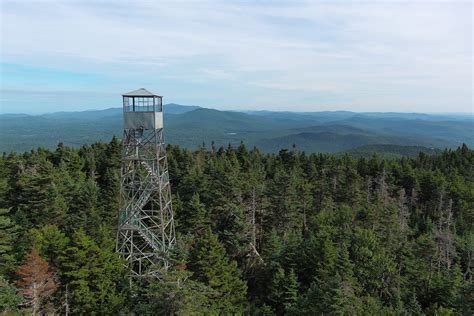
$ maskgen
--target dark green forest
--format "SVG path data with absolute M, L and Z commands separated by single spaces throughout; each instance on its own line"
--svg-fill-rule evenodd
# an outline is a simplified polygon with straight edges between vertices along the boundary
M 356 154 L 369 151 L 380 153 L 386 152 L 391 155 L 404 156 L 422 151 L 428 152 L 446 148 L 456 148 L 464 143 L 471 147 L 474 146 L 474 117 L 470 115 L 452 115 L 409 113 L 360 113 L 344 111 L 312 112 L 278 112 L 264 111 L 246 112 L 222 111 L 211 109 L 173 104 L 165 104 L 165 119 L 167 142 L 191 149 L 197 149 L 204 142 L 210 144 L 212 140 L 216 145 L 226 147 L 228 143 L 236 147 L 243 141 L 251 148 L 255 146 L 264 153 L 278 153 L 281 148 L 291 148 L 294 144 L 297 150 L 309 153 L 343 153 L 347 151 Z M 69 146 L 78 147 L 100 141 L 107 142 L 114 136 L 123 134 L 123 108 L 113 108 L 103 110 L 76 112 L 60 112 L 37 115 L 15 114 L 0 114 L 0 152 L 11 151 L 23 152 L 39 147 L 54 149 L 61 142 Z
M 180 314 L 319 315 L 472 315 L 474 310 L 474 151 L 465 146 L 432 155 L 421 153 L 415 158 L 383 159 L 377 156 L 356 158 L 346 155 L 315 154 L 286 150 L 271 155 L 244 146 L 189 149 L 168 145 L 168 156 L 178 242 L 171 259 L 172 267 L 162 280 L 129 280 L 122 261 L 115 252 L 115 238 L 118 220 L 121 144 L 115 137 L 110 143 L 99 143 L 73 148 L 59 144 L 55 150 L 39 149 L 23 153 L 7 153 L 0 157 L 0 309 L 7 312 L 28 311 L 36 313 L 107 315 L 132 312 L 138 315 Z M 32 296 L 32 283 L 37 287 Z

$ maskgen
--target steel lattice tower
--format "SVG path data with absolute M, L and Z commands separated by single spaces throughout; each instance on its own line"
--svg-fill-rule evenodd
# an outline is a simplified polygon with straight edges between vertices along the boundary
M 154 276 L 158 277 L 168 269 L 169 265 L 168 256 L 176 241 L 173 216 L 172 203 L 164 138 L 162 98 L 142 88 L 123 95 L 124 128 L 121 173 L 121 203 L 117 239 L 117 251 L 127 262 L 127 266 L 133 276 Z

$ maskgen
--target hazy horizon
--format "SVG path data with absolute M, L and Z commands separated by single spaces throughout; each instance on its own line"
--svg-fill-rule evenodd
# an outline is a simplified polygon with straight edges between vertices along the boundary
M 334 112 L 348 112 L 362 114 L 378 113 L 383 114 L 411 114 L 418 115 L 423 114 L 436 116 L 437 115 L 444 116 L 442 115 L 451 116 L 474 116 L 474 112 L 418 112 L 388 111 L 354 111 L 341 109 L 327 110 L 302 111 L 294 110 L 273 110 L 256 108 L 252 109 L 245 108 L 241 109 L 224 109 L 202 105 L 192 104 L 164 103 L 166 114 L 166 105 L 176 105 L 188 107 L 192 107 L 196 106 L 200 108 L 222 111 L 249 113 L 254 112 L 278 112 L 285 113 L 283 112 L 300 113 L 311 113 Z M 40 115 L 65 112 L 68 113 L 111 110 L 112 109 L 121 109 L 121 106 L 110 106 L 102 108 L 87 108 L 64 110 L 57 110 L 42 112 L 2 112 L 0 108 L 0 115 L 19 115 L 23 114 L 28 115 Z

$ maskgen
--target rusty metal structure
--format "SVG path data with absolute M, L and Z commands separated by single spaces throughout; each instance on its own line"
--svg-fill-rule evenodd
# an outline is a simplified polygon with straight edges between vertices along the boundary
M 121 207 L 119 213 L 119 220 L 116 251 L 126 260 L 131 277 L 159 277 L 166 272 L 169 266 L 169 254 L 176 241 L 166 151 L 164 139 L 163 110 L 162 97 L 154 94 L 143 88 L 122 95 L 124 127 L 121 172 Z

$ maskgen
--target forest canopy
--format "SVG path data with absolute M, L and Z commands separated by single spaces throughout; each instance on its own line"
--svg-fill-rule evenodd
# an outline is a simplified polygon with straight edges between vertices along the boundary
M 420 153 L 417 158 L 385 159 L 375 156 L 358 158 L 284 150 L 276 154 L 264 154 L 256 148 L 236 147 L 214 147 L 191 150 L 169 145 L 167 149 L 178 243 L 171 257 L 172 267 L 162 280 L 129 281 L 122 259 L 115 252 L 115 239 L 118 220 L 121 144 L 115 137 L 110 143 L 96 143 L 75 149 L 59 144 L 55 150 L 37 149 L 29 152 L 4 154 L 0 158 L 0 311 L 28 310 L 33 313 L 50 312 L 81 314 L 112 314 L 133 312 L 141 315 L 205 313 L 213 314 L 294 315 L 342 314 L 414 314 L 472 314 L 474 309 L 474 152 L 465 145 L 433 156 Z M 30 291 L 34 285 L 40 290 Z

